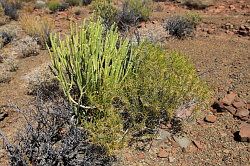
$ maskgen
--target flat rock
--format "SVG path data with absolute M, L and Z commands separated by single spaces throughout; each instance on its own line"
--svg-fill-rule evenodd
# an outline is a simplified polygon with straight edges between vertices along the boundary
M 246 106 L 245 102 L 241 100 L 239 101 L 237 101 L 233 102 L 233 106 L 238 109 L 238 108 L 242 108 Z
M 207 115 L 205 118 L 206 123 L 207 122 L 214 123 L 217 119 L 218 118 L 214 115 Z
M 221 102 L 226 105 L 228 105 L 228 106 L 232 104 L 235 99 L 237 95 L 236 93 L 232 92 L 226 95 L 225 96 L 222 100 Z
M 246 124 L 241 125 L 240 128 L 239 135 L 242 142 L 250 142 L 250 124 L 244 123 Z
M 194 140 L 193 139 L 193 144 L 199 149 L 203 149 L 203 147 L 200 141 Z
M 168 152 L 164 149 L 160 149 L 157 155 L 157 157 L 162 158 L 167 158 L 168 156 Z
M 189 138 L 185 137 L 179 137 L 175 136 L 173 137 L 176 142 L 178 143 L 181 148 L 187 149 L 191 143 L 191 140 Z
M 236 112 L 237 111 L 236 108 L 235 108 L 232 106 L 225 106 L 225 109 L 229 112 L 234 115 Z
M 161 129 L 159 129 L 159 136 L 155 139 L 162 140 L 171 139 L 171 135 L 173 135 L 171 133 L 165 130 Z
M 237 109 L 237 112 L 235 113 L 235 117 L 236 116 L 240 118 L 247 117 L 249 114 L 249 110 L 245 108 L 241 108 Z
M 170 156 L 169 157 L 168 159 L 170 163 L 173 163 L 175 160 L 175 158 Z

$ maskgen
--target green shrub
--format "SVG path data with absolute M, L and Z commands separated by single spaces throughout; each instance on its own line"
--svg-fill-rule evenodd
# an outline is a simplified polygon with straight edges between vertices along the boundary
M 119 123 L 118 113 L 114 112 L 110 104 L 114 93 L 120 88 L 132 68 L 133 51 L 132 51 L 128 40 L 122 40 L 113 24 L 110 30 L 106 31 L 100 20 L 97 20 L 97 23 L 91 22 L 87 25 L 86 23 L 79 29 L 72 26 L 70 36 L 66 36 L 66 40 L 62 41 L 58 35 L 51 36 L 52 46 L 50 53 L 52 59 L 55 72 L 65 94 L 71 103 L 78 107 L 76 114 L 83 122 L 84 126 L 92 132 L 97 138 L 93 136 L 93 142 L 102 135 L 105 135 L 104 141 L 98 140 L 107 146 L 110 150 L 114 145 L 114 140 L 109 137 L 116 135 L 122 131 L 119 127 L 123 124 Z M 102 122 L 102 126 L 98 124 Z M 118 139 L 117 135 L 116 137 L 112 137 Z M 119 129 L 117 130 L 117 124 Z M 116 131 L 114 132 L 110 128 Z
M 71 6 L 76 6 L 80 5 L 81 1 L 80 3 L 80 0 L 66 0 L 66 4 L 67 3 Z
M 194 25 L 195 28 L 202 20 L 202 16 L 201 18 L 200 14 L 192 12 L 190 12 L 186 14 L 187 19 Z
M 128 9 L 131 13 L 132 11 L 136 16 L 137 14 L 138 19 L 141 21 L 146 21 L 148 20 L 150 15 L 152 11 L 152 0 L 125 0 L 124 4 L 128 6 L 128 7 L 127 11 Z
M 112 2 L 112 0 L 96 0 L 94 1 L 93 2 L 93 8 L 95 17 L 97 18 L 101 17 L 105 26 L 109 27 L 113 24 L 117 22 L 117 17 L 118 11 L 114 6 Z
M 55 11 L 59 10 L 61 3 L 57 0 L 52 0 L 48 2 L 47 5 L 50 11 L 51 10 L 53 12 L 57 12 Z
M 132 118 L 132 124 L 130 124 L 135 130 L 146 128 L 155 128 L 162 121 L 170 120 L 174 115 L 174 111 L 181 106 L 191 103 L 196 104 L 196 109 L 203 107 L 210 96 L 210 92 L 206 86 L 199 78 L 193 65 L 181 54 L 175 52 L 167 54 L 165 50 L 159 46 L 154 45 L 146 42 L 140 45 L 137 51 L 138 55 L 136 59 L 134 74 L 126 82 L 123 87 L 123 90 L 120 95 L 120 103 L 123 103 L 122 109 L 126 111 Z
M 58 34 L 51 36 L 52 47 L 50 51 L 53 66 L 53 70 L 60 83 L 65 95 L 75 108 L 75 113 L 82 125 L 90 132 L 92 142 L 103 145 L 111 152 L 115 149 L 122 147 L 127 144 L 128 140 L 139 132 L 145 129 L 155 129 L 161 121 L 166 121 L 172 117 L 176 109 L 190 102 L 195 103 L 198 107 L 202 105 L 209 95 L 209 92 L 204 84 L 200 81 L 194 68 L 184 56 L 178 53 L 166 54 L 165 50 L 159 46 L 144 42 L 137 45 L 133 45 L 126 39 L 120 38 L 116 28 L 113 24 L 107 31 L 99 18 L 96 23 L 91 21 L 87 24 L 85 23 L 79 28 L 71 26 L 71 35 L 66 36 L 65 40 L 61 40 Z

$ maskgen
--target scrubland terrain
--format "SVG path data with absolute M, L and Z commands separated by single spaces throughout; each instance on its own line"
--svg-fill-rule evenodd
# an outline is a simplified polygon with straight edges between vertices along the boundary
M 133 0 L 68 0 L 64 1 L 0 0 L 0 165 L 49 165 L 130 165 L 134 166 L 169 165 L 178 166 L 195 165 L 226 165 L 245 166 L 250 165 L 250 16 L 250 0 L 154 0 L 137 1 Z

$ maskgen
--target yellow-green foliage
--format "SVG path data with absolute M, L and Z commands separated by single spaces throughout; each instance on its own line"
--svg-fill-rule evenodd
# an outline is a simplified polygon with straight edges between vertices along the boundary
M 79 93 L 77 100 L 80 105 L 81 103 L 81 99 L 86 96 L 89 98 L 94 94 L 102 95 L 102 91 L 110 87 L 114 88 L 118 87 L 124 80 L 131 69 L 131 64 L 133 52 L 130 49 L 130 45 L 128 40 L 121 40 L 117 31 L 117 28 L 113 25 L 109 31 L 105 32 L 105 28 L 99 19 L 97 22 L 91 22 L 87 25 L 85 24 L 79 29 L 75 27 L 71 27 L 71 36 L 66 36 L 66 40 L 61 40 L 59 36 L 55 35 L 51 37 L 52 45 L 52 50 L 50 53 L 53 61 L 53 65 L 57 73 L 57 76 L 63 87 L 64 92 L 69 99 L 73 101 L 71 93 L 75 85 Z
M 49 1 L 48 1 L 47 5 L 50 11 L 51 10 L 52 12 L 56 12 L 60 7 L 60 5 L 61 5 L 59 0 L 51 0 Z
M 54 71 L 59 81 L 66 96 L 75 107 L 76 113 L 84 128 L 88 130 L 94 143 L 104 145 L 110 152 L 127 144 L 133 134 L 146 128 L 156 128 L 162 118 L 162 113 L 171 117 L 176 109 L 184 104 L 191 102 L 195 103 L 201 107 L 209 97 L 209 92 L 206 86 L 199 78 L 194 67 L 184 56 L 179 53 L 171 53 L 167 54 L 165 50 L 159 46 L 146 42 L 137 45 L 133 45 L 126 39 L 120 38 L 116 28 L 113 24 L 110 29 L 106 30 L 99 18 L 96 23 L 91 21 L 87 24 L 83 24 L 80 29 L 73 25 L 71 31 L 71 35 L 65 37 L 62 41 L 59 35 L 55 35 L 51 36 L 52 47 L 50 51 Z
M 97 18 L 101 17 L 104 22 L 105 25 L 110 26 L 117 21 L 117 17 L 118 11 L 113 4 L 112 0 L 97 0 L 93 1 L 93 6 L 94 14 Z
M 152 11 L 152 2 L 153 4 L 152 0 L 125 0 L 125 4 L 129 5 L 128 6 L 128 9 L 133 12 L 141 18 L 138 18 L 144 21 L 148 20 L 150 15 Z
M 156 127 L 154 122 L 149 122 L 149 117 L 158 121 L 163 111 L 171 118 L 175 110 L 179 107 L 190 102 L 196 103 L 198 107 L 205 106 L 206 102 L 205 102 L 210 96 L 210 92 L 204 83 L 199 78 L 194 67 L 184 56 L 179 53 L 175 52 L 167 54 L 165 50 L 159 46 L 154 45 L 146 42 L 140 45 L 138 49 L 139 51 L 135 67 L 134 75 L 123 86 L 125 97 L 122 97 L 123 101 L 127 106 L 126 110 L 130 110 L 130 114 L 135 117 L 144 117 L 140 121 L 140 123 L 146 123 L 141 126 L 147 126 Z
M 186 14 L 186 18 L 196 27 L 202 20 L 202 16 L 201 18 L 200 14 L 192 12 L 190 12 Z
M 131 72 L 132 66 L 133 52 L 127 39 L 122 40 L 119 36 L 117 29 L 114 25 L 105 33 L 105 28 L 98 19 L 97 22 L 90 22 L 87 24 L 83 24 L 80 29 L 72 25 L 70 36 L 66 36 L 65 40 L 60 39 L 59 35 L 51 36 L 52 47 L 50 53 L 56 75 L 66 96 L 68 97 L 69 101 L 77 107 L 82 107 L 77 109 L 76 113 L 86 128 L 93 134 L 92 141 L 105 145 L 109 150 L 118 147 L 117 140 L 121 145 L 122 128 L 122 124 L 119 118 L 119 114 L 112 108 L 111 103 L 112 97 L 124 82 L 127 76 Z M 91 106 L 83 106 L 88 103 Z M 86 109 L 82 113 L 81 109 Z M 78 92 L 76 95 L 73 91 Z

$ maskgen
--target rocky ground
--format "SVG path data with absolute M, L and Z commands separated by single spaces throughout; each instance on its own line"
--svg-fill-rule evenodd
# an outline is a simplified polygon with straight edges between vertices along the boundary
M 247 0 L 217 0 L 215 5 L 203 10 L 196 10 L 203 18 L 202 23 L 198 26 L 195 35 L 191 38 L 181 40 L 173 38 L 166 33 L 162 25 L 167 17 L 177 14 L 183 14 L 191 11 L 185 7 L 173 2 L 159 2 L 155 3 L 154 12 L 149 22 L 143 23 L 137 28 L 142 36 L 150 38 L 151 40 L 160 42 L 170 50 L 180 51 L 186 54 L 195 65 L 201 78 L 205 80 L 214 92 L 214 102 L 208 110 L 204 110 L 191 116 L 184 116 L 183 124 L 181 125 L 177 122 L 160 128 L 156 139 L 145 142 L 137 142 L 124 150 L 117 152 L 118 159 L 114 165 L 194 165 L 226 165 L 245 166 L 250 165 L 250 117 L 249 113 L 250 105 L 250 70 L 250 2 Z M 11 21 L 10 23 L 0 26 L 0 30 L 12 30 L 15 35 L 13 41 L 4 46 L 0 51 L 0 128 L 9 139 L 13 141 L 15 133 L 22 127 L 24 120 L 20 114 L 9 108 L 9 104 L 13 104 L 24 109 L 29 108 L 29 103 L 33 97 L 28 93 L 31 80 L 37 80 L 40 74 L 45 72 L 49 59 L 47 51 L 38 49 L 34 55 L 29 57 L 23 57 L 22 47 L 31 40 L 20 27 L 19 22 L 15 21 Z M 88 7 L 83 7 L 81 16 L 75 16 L 72 9 L 65 12 L 60 12 L 56 14 L 49 14 L 45 11 L 37 10 L 32 13 L 34 15 L 47 15 L 55 20 L 56 30 L 63 32 L 68 28 L 68 21 L 79 21 L 90 14 Z M 8 165 L 5 151 L 1 147 L 2 142 L 0 141 L 0 165 Z M 182 127 L 181 132 L 176 133 L 172 131 L 173 126 L 177 128 Z M 32 48 L 37 48 L 33 44 Z

